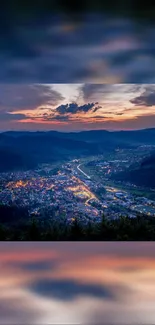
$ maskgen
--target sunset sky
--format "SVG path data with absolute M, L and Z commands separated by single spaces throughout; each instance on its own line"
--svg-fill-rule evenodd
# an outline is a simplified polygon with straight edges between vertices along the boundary
M 155 85 L 147 84 L 88 84 L 0 84 L 0 131 L 11 130 L 47 130 L 70 131 L 74 131 L 94 129 L 105 129 L 110 130 L 150 128 L 155 127 Z
M 0 324 L 81 324 L 110 324 L 129 325 L 145 324 L 149 325 L 155 323 L 155 244 L 150 242 L 131 243 L 100 243 L 84 242 L 72 243 L 68 242 L 42 243 L 1 243 L 0 251 Z

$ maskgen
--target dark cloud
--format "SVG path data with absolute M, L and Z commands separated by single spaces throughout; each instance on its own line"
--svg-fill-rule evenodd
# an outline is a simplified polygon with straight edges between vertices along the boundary
M 55 121 L 53 120 L 60 121 L 64 121 L 74 120 L 74 115 L 78 113 L 86 113 L 90 112 L 93 113 L 100 109 L 101 107 L 102 106 L 98 106 L 98 102 L 93 103 L 89 103 L 82 105 L 78 105 L 77 103 L 73 102 L 74 103 L 64 104 L 63 104 L 57 107 L 56 108 L 54 111 L 52 109 L 52 113 L 45 113 L 42 115 L 44 120 L 47 121 Z M 77 118 L 76 119 L 77 121 Z
M 94 108 L 96 104 L 97 103 L 91 103 L 85 104 L 81 106 L 80 106 L 76 103 L 69 103 L 71 104 L 61 105 L 56 108 L 56 112 L 60 114 L 65 114 L 69 113 L 74 114 L 81 112 L 87 113 L 88 112 L 92 110 L 92 108 L 96 109 L 98 108 Z
M 0 87 L 0 111 L 6 111 L 12 112 L 18 110 L 23 110 L 34 109 L 42 105 L 57 105 L 60 101 L 64 99 L 64 97 L 57 91 L 53 89 L 50 85 L 30 84 L 29 85 L 25 84 L 26 85 L 18 84 L 1 84 Z
M 0 112 L 0 121 L 5 121 L 18 120 L 22 120 L 27 119 L 27 116 L 24 114 L 11 114 L 3 112 Z
M 102 108 L 102 106 L 98 106 L 94 108 L 93 112 L 95 112 Z
M 71 280 L 50 280 L 44 279 L 46 280 L 39 280 L 35 282 L 31 283 L 30 290 L 42 296 L 49 297 L 62 300 L 69 300 L 69 301 L 78 297 L 79 296 L 92 296 L 98 298 L 110 300 L 116 299 L 116 293 L 117 291 L 115 287 L 114 288 L 107 285 L 104 285 L 100 286 L 96 284 L 86 284 L 78 282 Z
M 73 114 L 77 112 L 78 106 L 76 103 L 70 103 L 72 104 L 61 105 L 56 108 L 56 110 L 59 114 L 72 113 L 73 113 Z
M 90 119 L 106 119 L 106 117 L 102 115 L 95 115 L 97 116 L 92 116 L 88 118 Z
M 94 94 L 103 94 L 108 93 L 112 91 L 112 89 L 111 85 L 101 84 L 92 84 L 89 83 L 87 84 L 82 85 L 81 89 L 80 89 L 82 93 L 83 97 L 85 101 L 90 99 Z
M 141 95 L 134 98 L 130 101 L 132 103 L 136 105 L 137 106 L 154 106 L 155 104 L 155 86 L 154 88 L 151 84 L 150 88 L 148 85 Z

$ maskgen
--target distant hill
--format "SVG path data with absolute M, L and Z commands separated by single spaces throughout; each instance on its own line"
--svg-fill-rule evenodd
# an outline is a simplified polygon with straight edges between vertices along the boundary
M 123 172 L 112 175 L 112 178 L 116 179 L 114 180 L 127 181 L 134 184 L 138 186 L 142 186 L 151 188 L 155 188 L 155 154 L 153 154 L 151 155 L 140 162 L 137 166 L 138 167 L 131 166 L 130 168 Z
M 0 172 L 4 172 L 16 170 L 21 169 L 26 169 L 33 168 L 35 165 L 33 161 L 25 156 L 23 156 L 19 153 L 16 152 L 12 149 L 8 147 L 0 147 Z
M 50 133 L 42 132 L 8 132 L 6 133 L 0 134 L 0 172 L 4 171 L 27 168 L 37 165 L 39 163 L 51 163 L 60 160 L 67 160 L 73 157 L 79 157 L 85 155 L 89 155 L 98 153 L 98 150 L 94 144 L 83 141 L 72 139 L 68 139 L 56 136 Z
M 51 163 L 56 161 L 73 159 L 72 158 L 99 154 L 119 148 L 132 148 L 139 145 L 155 144 L 155 129 L 145 129 L 147 130 L 127 131 L 117 131 L 111 132 L 104 130 L 97 130 L 77 132 L 69 132 L 69 133 L 53 131 L 49 131 L 45 132 L 41 131 L 36 132 L 20 131 L 16 132 L 12 131 L 0 133 L 0 157 L 1 161 L 0 166 L 0 171 L 7 170 L 11 170 L 23 168 L 28 168 L 29 166 L 36 165 L 39 163 Z
M 100 148 L 100 149 L 104 147 L 105 149 L 110 147 L 113 148 L 117 146 L 124 147 L 129 146 L 154 144 L 155 146 L 155 129 L 143 129 L 145 130 L 123 131 L 115 131 L 99 130 L 95 130 L 76 132 L 71 132 L 67 133 L 52 131 L 48 132 L 49 135 L 49 133 L 56 136 L 56 137 L 69 139 L 73 139 L 87 142 L 92 143 L 97 143 Z
M 116 145 L 123 143 L 126 144 L 134 144 L 138 145 L 145 144 L 155 144 L 155 128 L 150 129 L 135 130 L 127 131 L 116 131 L 98 130 L 94 130 L 75 132 L 68 132 L 48 131 L 44 132 L 44 131 L 31 132 L 25 131 L 16 131 L 18 132 L 11 131 L 5 132 L 0 134 L 0 140 L 5 137 L 9 137 L 18 138 L 25 136 L 26 137 L 42 137 L 67 139 L 71 139 L 73 140 L 94 143 L 103 143 L 107 141 L 115 144 Z

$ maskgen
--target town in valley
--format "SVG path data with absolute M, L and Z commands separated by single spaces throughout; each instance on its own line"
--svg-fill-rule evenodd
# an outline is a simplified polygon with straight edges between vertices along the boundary
M 0 203 L 6 205 L 13 205 L 28 208 L 30 215 L 40 216 L 46 211 L 50 217 L 55 219 L 65 218 L 68 223 L 72 223 L 77 218 L 83 225 L 88 223 L 88 221 L 96 222 L 100 222 L 103 213 L 107 218 L 115 219 L 121 216 L 128 216 L 133 219 L 137 214 L 142 214 L 148 216 L 155 216 L 155 190 L 150 188 L 144 188 L 128 182 L 112 180 L 111 175 L 119 172 L 145 157 L 147 151 L 153 150 L 154 146 L 140 146 L 134 149 L 121 149 L 117 148 L 114 153 L 109 153 L 104 155 L 92 156 L 81 158 L 76 158 L 66 162 L 54 164 L 39 164 L 37 168 L 23 171 L 6 172 L 0 174 Z

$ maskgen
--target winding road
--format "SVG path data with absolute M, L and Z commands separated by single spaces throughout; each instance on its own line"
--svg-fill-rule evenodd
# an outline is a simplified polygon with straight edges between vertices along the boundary
M 92 178 L 82 170 L 81 170 L 80 166 L 83 164 L 79 164 L 77 167 L 78 170 L 82 173 L 89 179 Z

